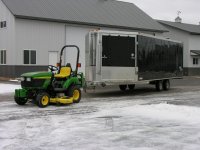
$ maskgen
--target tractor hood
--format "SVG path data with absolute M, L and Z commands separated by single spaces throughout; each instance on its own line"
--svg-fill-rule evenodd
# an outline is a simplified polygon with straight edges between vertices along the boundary
M 25 77 L 38 78 L 50 78 L 52 76 L 52 72 L 28 72 L 30 73 L 25 73 L 21 75 L 21 77 Z

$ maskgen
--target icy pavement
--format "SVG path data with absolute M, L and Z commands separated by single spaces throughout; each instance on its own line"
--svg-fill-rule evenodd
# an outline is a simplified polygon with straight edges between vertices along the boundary
M 0 83 L 0 94 L 5 94 L 14 92 L 15 90 L 16 89 L 22 87 L 20 85 L 8 84 L 4 84 Z
M 5 150 L 76 150 L 147 150 L 196 150 L 200 149 L 200 104 L 196 103 L 196 102 L 200 101 L 200 91 L 196 90 L 196 91 L 172 93 L 161 92 L 143 96 L 132 96 L 85 98 L 82 99 L 81 103 L 67 106 L 50 106 L 44 109 L 41 109 L 30 103 L 21 107 L 15 104 L 14 101 L 4 101 L 0 103 L 0 149 Z

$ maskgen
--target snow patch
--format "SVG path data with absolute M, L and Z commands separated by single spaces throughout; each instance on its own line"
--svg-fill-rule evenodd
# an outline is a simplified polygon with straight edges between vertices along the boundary
M 200 109 L 199 107 L 185 106 L 179 105 L 175 105 L 164 103 L 159 103 L 161 104 L 143 105 L 137 105 L 120 108 L 112 109 L 113 110 L 102 111 L 101 115 L 105 116 L 107 115 L 114 114 L 118 116 L 124 116 L 128 117 L 137 116 L 145 118 L 148 118 L 156 120 L 161 120 L 175 121 L 188 123 L 197 124 L 195 123 L 200 123 Z
M 17 89 L 21 88 L 21 85 L 8 84 L 4 84 L 0 83 L 0 94 L 11 93 L 12 93 L 16 90 L 14 89 Z

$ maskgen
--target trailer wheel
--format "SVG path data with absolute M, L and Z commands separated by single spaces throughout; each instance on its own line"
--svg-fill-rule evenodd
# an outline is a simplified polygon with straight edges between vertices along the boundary
M 41 93 L 40 93 L 36 96 L 36 100 L 37 104 L 40 108 L 43 108 L 48 106 L 50 101 L 50 97 L 48 93 L 44 92 Z
M 81 99 L 81 91 L 79 87 L 77 86 L 71 86 L 68 91 L 68 94 L 66 94 L 70 97 L 73 97 L 73 102 L 75 103 L 79 103 Z
M 128 85 L 129 90 L 134 90 L 135 86 L 135 84 L 132 84 Z
M 28 99 L 26 98 L 14 97 L 16 98 L 14 98 L 16 103 L 19 105 L 25 105 L 27 103 Z
M 164 80 L 163 83 L 163 89 L 165 90 L 169 90 L 170 88 L 170 81 L 168 80 Z
M 157 91 L 161 91 L 163 88 L 163 82 L 164 81 L 160 80 L 155 82 L 157 83 L 155 84 L 156 88 Z
M 122 91 L 126 91 L 127 87 L 127 85 L 119 85 L 120 90 Z

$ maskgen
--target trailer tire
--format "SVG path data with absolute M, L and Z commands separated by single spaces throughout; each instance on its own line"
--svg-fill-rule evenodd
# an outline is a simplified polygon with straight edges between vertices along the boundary
M 43 108 L 48 106 L 50 102 L 50 98 L 49 94 L 45 92 L 40 92 L 42 93 L 38 93 L 36 97 L 36 100 L 38 107 Z
M 14 97 L 16 98 L 14 98 L 16 103 L 19 105 L 25 105 L 27 103 L 28 99 L 26 98 Z
M 135 84 L 129 84 L 128 86 L 129 90 L 132 90 L 130 91 L 134 90 L 135 86 Z
M 167 78 L 167 80 L 164 80 L 163 83 L 163 89 L 165 90 L 169 90 L 170 88 L 170 82 Z
M 127 87 L 127 85 L 119 85 L 120 90 L 122 91 L 126 91 Z
M 161 80 L 158 81 L 157 80 L 155 86 L 157 91 L 162 91 L 163 89 L 163 81 Z

